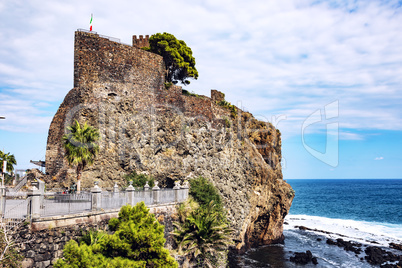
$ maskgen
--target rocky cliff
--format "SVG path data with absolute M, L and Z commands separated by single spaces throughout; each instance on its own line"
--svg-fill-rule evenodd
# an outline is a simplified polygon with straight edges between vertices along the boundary
M 75 32 L 74 87 L 66 96 L 51 124 L 49 131 L 46 158 L 47 183 L 68 186 L 75 177 L 75 170 L 68 167 L 64 157 L 61 140 L 66 127 L 76 119 L 81 122 L 85 121 L 100 130 L 100 152 L 94 164 L 84 170 L 82 177 L 82 187 L 90 187 L 96 179 L 101 181 L 101 187 L 111 187 L 115 182 L 122 183 L 124 175 L 133 171 L 149 173 L 165 186 L 172 186 L 175 180 L 183 181 L 199 176 L 209 178 L 219 190 L 222 195 L 232 226 L 236 231 L 235 238 L 237 249 L 242 250 L 254 245 L 267 244 L 283 240 L 283 221 L 290 207 L 293 198 L 292 189 L 282 178 L 281 167 L 281 141 L 280 132 L 269 123 L 256 120 L 250 113 L 217 104 L 224 97 L 219 92 L 213 91 L 212 97 L 183 95 L 181 87 L 173 86 L 166 91 L 164 84 L 164 64 L 160 56 L 126 45 L 115 42 L 92 33 Z

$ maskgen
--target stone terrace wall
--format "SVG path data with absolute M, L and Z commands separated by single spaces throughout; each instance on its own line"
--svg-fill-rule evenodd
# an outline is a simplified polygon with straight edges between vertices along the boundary
M 22 241 L 27 242 L 23 244 L 19 251 L 24 257 L 22 264 L 23 268 L 34 267 L 38 268 L 51 267 L 58 259 L 62 257 L 65 244 L 72 239 L 78 242 L 82 235 L 91 230 L 103 230 L 108 231 L 108 223 L 110 218 L 118 216 L 118 211 L 100 214 L 95 217 L 86 216 L 66 217 L 55 217 L 34 222 L 30 225 L 26 225 L 22 226 L 18 234 Z M 169 205 L 167 206 L 160 206 L 150 207 L 150 213 L 153 213 L 158 221 L 165 226 L 165 238 L 166 240 L 165 247 L 172 248 L 173 243 L 173 239 L 170 234 L 173 230 L 172 219 L 172 215 L 176 212 L 175 205 Z

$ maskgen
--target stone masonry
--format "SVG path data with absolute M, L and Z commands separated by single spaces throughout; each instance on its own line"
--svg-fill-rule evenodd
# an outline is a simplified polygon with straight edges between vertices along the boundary
M 133 47 L 140 48 L 145 47 L 149 47 L 149 35 L 146 35 L 144 39 L 143 35 L 139 35 L 138 39 L 136 35 L 133 35 L 133 39 L 132 44 L 133 42 Z

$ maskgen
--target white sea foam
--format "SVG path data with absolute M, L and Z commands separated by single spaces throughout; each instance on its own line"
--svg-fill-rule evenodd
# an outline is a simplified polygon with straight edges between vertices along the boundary
M 384 246 L 388 246 L 390 242 L 398 243 L 402 243 L 402 224 L 393 224 L 370 222 L 341 219 L 335 219 L 317 216 L 301 215 L 288 215 L 284 220 L 289 224 L 284 226 L 284 230 L 292 230 L 296 226 L 304 226 L 311 229 L 315 229 L 330 232 L 330 234 L 320 233 L 321 234 L 333 238 L 342 238 L 345 240 L 352 240 L 367 244 L 371 244 L 370 241 L 374 241 Z

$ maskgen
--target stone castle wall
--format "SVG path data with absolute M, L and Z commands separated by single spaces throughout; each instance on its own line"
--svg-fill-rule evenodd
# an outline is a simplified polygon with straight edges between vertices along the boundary
M 149 35 L 146 35 L 144 38 L 143 35 L 139 35 L 138 39 L 136 35 L 133 35 L 133 39 L 132 43 L 133 47 L 140 48 L 145 47 L 149 47 Z
M 62 145 L 60 141 L 65 132 L 65 128 L 75 120 L 85 116 L 91 125 L 96 126 L 103 123 L 97 120 L 98 115 L 93 114 L 96 109 L 99 113 L 107 103 L 116 99 L 122 100 L 123 105 L 134 106 L 140 109 L 144 109 L 154 103 L 155 97 L 154 91 L 163 87 L 164 79 L 164 69 L 163 60 L 161 56 L 141 50 L 137 48 L 111 41 L 96 34 L 76 31 L 75 35 L 74 58 L 74 88 L 68 93 L 52 121 L 49 131 L 46 153 L 46 171 L 52 177 L 67 177 L 67 170 L 62 170 L 62 174 L 58 173 L 66 166 Z M 103 118 L 106 122 L 109 118 Z

